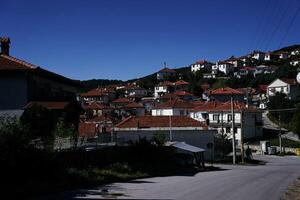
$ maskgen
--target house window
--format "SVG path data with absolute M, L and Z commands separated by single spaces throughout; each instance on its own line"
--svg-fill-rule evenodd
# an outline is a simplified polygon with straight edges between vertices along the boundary
M 180 110 L 180 116 L 183 116 L 184 114 L 184 110 Z
M 230 127 L 226 127 L 226 133 L 230 133 L 231 132 L 231 128 Z
M 235 127 L 234 129 L 234 133 L 237 133 L 237 128 Z
M 213 115 L 213 120 L 215 121 L 219 121 L 219 115 Z
M 227 117 L 228 122 L 231 122 L 232 120 L 232 115 L 230 114 L 228 114 Z

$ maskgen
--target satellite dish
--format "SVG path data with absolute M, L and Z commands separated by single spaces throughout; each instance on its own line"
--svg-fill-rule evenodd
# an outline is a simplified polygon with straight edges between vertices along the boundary
M 299 72 L 296 78 L 298 83 L 300 84 L 300 72 Z

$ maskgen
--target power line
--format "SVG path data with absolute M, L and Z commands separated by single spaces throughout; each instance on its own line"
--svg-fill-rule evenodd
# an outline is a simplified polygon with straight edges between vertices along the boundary
M 270 10 L 266 10 L 266 13 L 268 13 L 264 19 L 263 19 L 265 23 L 263 23 L 262 35 L 259 41 L 258 40 L 257 48 L 255 49 L 260 49 L 263 45 L 265 39 L 267 35 L 269 26 L 268 25 L 270 24 L 269 21 L 272 17 L 272 14 L 275 9 L 277 10 L 278 0 L 276 0 L 272 5 L 271 3 L 272 7 L 270 7 Z
M 293 25 L 296 18 L 300 10 L 300 2 L 299 5 L 291 21 L 290 20 L 290 24 L 289 24 L 287 29 L 286 30 L 286 31 L 281 40 L 279 47 L 280 48 L 285 40 L 290 30 Z
M 289 9 L 290 5 L 289 3 L 285 3 L 287 4 L 286 8 L 282 13 L 282 15 L 281 15 L 277 25 L 275 29 L 273 31 L 266 44 L 266 49 L 264 50 L 267 50 L 274 37 L 278 31 L 282 23 L 283 19 L 284 19 L 286 14 Z
M 259 36 L 262 31 L 263 26 L 262 25 L 265 18 L 264 15 L 265 15 L 267 10 L 268 10 L 270 4 L 270 0 L 267 0 L 263 10 L 262 11 L 261 17 L 258 13 L 257 18 L 259 21 L 257 28 L 257 34 L 254 35 L 255 39 L 254 39 L 252 44 L 249 47 L 247 52 L 249 52 L 253 50 L 253 49 L 257 47 L 256 46 L 259 40 Z

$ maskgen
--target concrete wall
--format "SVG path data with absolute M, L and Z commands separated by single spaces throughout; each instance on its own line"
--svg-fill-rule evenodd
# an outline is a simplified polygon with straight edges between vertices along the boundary
M 205 155 L 205 159 L 208 160 L 210 159 L 211 153 L 214 153 L 209 149 L 207 149 L 207 144 L 210 143 L 214 143 L 214 134 L 216 134 L 216 130 L 173 130 L 172 133 L 173 137 L 172 141 L 185 142 L 188 144 L 205 149 L 206 149 Z M 121 131 L 119 130 L 115 132 L 115 138 L 118 144 L 126 144 L 126 142 L 131 141 L 135 142 L 139 140 L 139 138 L 144 138 L 144 137 L 150 140 L 153 138 L 154 134 L 162 134 L 164 135 L 166 140 L 170 140 L 169 139 L 170 132 L 167 130 L 141 130 L 133 131 L 135 130 L 129 131 Z

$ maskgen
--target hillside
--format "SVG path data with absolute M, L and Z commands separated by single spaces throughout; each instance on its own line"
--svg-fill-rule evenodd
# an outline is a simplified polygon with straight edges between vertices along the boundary
M 290 78 L 294 77 L 294 74 L 297 73 L 295 67 L 294 69 L 289 67 L 289 59 L 274 62 L 268 61 L 256 61 L 252 63 L 252 66 L 262 65 L 275 66 L 279 67 L 275 74 L 270 74 L 258 77 L 254 79 L 249 77 L 239 79 L 231 77 L 230 79 L 203 79 L 201 72 L 195 74 L 191 73 L 189 66 L 174 68 L 177 73 L 176 77 L 170 78 L 170 81 L 175 81 L 179 79 L 182 79 L 190 83 L 190 91 L 197 93 L 201 92 L 200 85 L 205 82 L 208 83 L 214 87 L 223 87 L 227 86 L 235 88 L 242 87 L 256 87 L 260 84 L 269 84 L 275 77 L 284 78 Z M 85 91 L 89 90 L 93 88 L 115 84 L 129 83 L 136 82 L 142 87 L 146 89 L 152 89 L 158 82 L 156 78 L 156 72 L 138 79 L 132 79 L 125 81 L 119 80 L 97 79 L 86 80 L 81 82 L 82 86 L 81 91 Z M 272 52 L 286 51 L 290 52 L 300 47 L 300 45 L 296 44 L 278 49 Z

